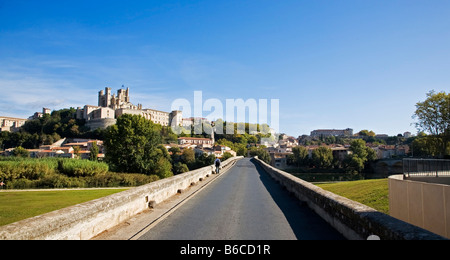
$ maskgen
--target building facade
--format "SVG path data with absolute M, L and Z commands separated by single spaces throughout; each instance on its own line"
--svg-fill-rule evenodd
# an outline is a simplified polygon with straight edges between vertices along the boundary
M 13 132 L 18 131 L 19 128 L 24 125 L 27 120 L 27 119 L 16 118 L 10 117 L 4 117 L 0 116 L 0 133 L 1 131 L 5 131 L 9 132 L 9 131 Z
M 115 94 L 111 94 L 111 88 L 106 87 L 105 91 L 101 90 L 98 95 L 98 106 L 101 107 L 108 107 L 115 110 L 120 109 L 142 110 L 142 106 L 143 105 L 139 104 L 136 106 L 130 102 L 130 93 L 129 88 L 125 89 L 119 89 L 117 92 L 117 97 Z
M 333 136 L 340 137 L 353 136 L 353 129 L 349 128 L 341 130 L 337 129 L 325 129 L 313 130 L 311 133 L 311 137 L 326 137 Z
M 180 145 L 189 144 L 200 145 L 204 147 L 212 147 L 214 143 L 213 139 L 205 138 L 187 137 L 182 137 L 178 138 L 178 144 Z
M 139 115 L 157 124 L 164 126 L 178 126 L 182 124 L 182 111 L 177 111 L 167 112 L 151 109 L 143 109 L 141 104 L 135 105 L 130 102 L 130 89 L 118 89 L 117 94 L 112 94 L 111 89 L 107 87 L 104 91 L 102 89 L 98 94 L 98 106 L 86 105 L 82 108 L 77 108 L 77 119 L 86 119 L 86 126 L 87 126 L 94 130 L 98 128 L 105 128 L 116 123 L 117 118 L 124 114 L 128 114 Z

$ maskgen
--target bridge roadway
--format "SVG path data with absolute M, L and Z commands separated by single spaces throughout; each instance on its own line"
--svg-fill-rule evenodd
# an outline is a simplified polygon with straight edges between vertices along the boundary
M 271 240 L 306 239 L 310 240 L 321 239 L 344 239 L 338 232 L 305 205 L 300 203 L 271 178 L 259 165 L 255 165 L 250 159 L 244 158 L 229 170 L 190 199 L 167 217 L 140 236 L 138 240 Z

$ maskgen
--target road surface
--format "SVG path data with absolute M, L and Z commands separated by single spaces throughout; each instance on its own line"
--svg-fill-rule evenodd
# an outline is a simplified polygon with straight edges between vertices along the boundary
M 151 229 L 138 238 L 142 240 L 258 240 L 319 239 L 344 239 L 341 235 L 305 205 L 301 204 L 261 169 L 259 165 L 255 165 L 249 158 L 238 161 L 236 165 L 213 182 L 171 214 Z

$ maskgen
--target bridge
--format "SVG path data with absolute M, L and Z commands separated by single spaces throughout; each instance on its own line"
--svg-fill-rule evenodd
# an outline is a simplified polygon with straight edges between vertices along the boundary
M 145 185 L 89 202 L 84 203 L 29 219 L 17 222 L 0 228 L 0 239 L 101 239 L 166 240 L 281 240 L 324 239 L 328 240 L 341 239 L 367 239 L 371 234 L 383 239 L 442 239 L 442 237 L 394 218 L 361 204 L 329 192 L 268 165 L 257 158 L 234 157 L 223 163 L 224 169 L 220 175 L 212 174 L 214 168 L 210 166 Z
M 193 240 L 197 239 L 202 240 L 275 240 L 298 239 L 343 239 L 342 235 L 333 228 L 304 204 L 300 204 L 298 200 L 291 196 L 269 177 L 260 166 L 246 158 L 237 162 L 235 166 L 193 198 L 191 199 L 165 219 L 151 229 L 140 234 L 139 239 L 164 240 L 184 239 Z

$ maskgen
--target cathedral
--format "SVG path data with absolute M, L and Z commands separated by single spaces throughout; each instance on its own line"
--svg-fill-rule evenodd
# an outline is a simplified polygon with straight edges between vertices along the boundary
M 104 91 L 103 90 L 99 91 L 98 98 L 98 106 L 86 105 L 82 108 L 80 106 L 77 110 L 77 119 L 82 119 L 86 120 L 86 126 L 90 127 L 92 131 L 99 128 L 105 128 L 116 123 L 116 118 L 124 114 L 129 114 L 140 115 L 153 122 L 165 126 L 178 126 L 182 124 L 182 111 L 177 111 L 167 112 L 151 109 L 143 109 L 141 104 L 135 105 L 130 102 L 130 88 L 125 89 L 123 85 L 122 88 L 117 91 L 117 95 L 112 93 L 110 88 L 106 87 Z
M 138 110 L 142 110 L 142 106 L 143 105 L 139 104 L 137 106 L 133 105 L 130 101 L 129 88 L 125 89 L 119 89 L 117 92 L 117 96 L 114 94 L 111 95 L 111 88 L 106 87 L 108 88 L 105 88 L 105 93 L 102 89 L 99 93 L 98 100 L 98 106 L 101 107 L 108 107 L 114 109 L 114 110 L 122 108 Z M 123 85 L 122 88 L 124 87 Z

